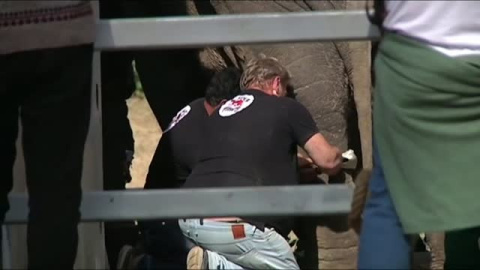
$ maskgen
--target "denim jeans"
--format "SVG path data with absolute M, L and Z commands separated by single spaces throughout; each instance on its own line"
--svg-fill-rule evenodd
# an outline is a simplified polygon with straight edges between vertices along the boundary
M 369 189 L 370 195 L 367 201 L 364 212 L 363 225 L 360 237 L 360 241 L 358 265 L 359 269 L 410 269 L 410 253 L 411 249 L 409 236 L 405 234 L 396 211 L 386 183 L 378 150 L 374 148 L 374 166 L 369 185 Z
M 287 241 L 279 234 L 274 229 L 265 228 L 264 233 L 256 227 L 247 223 L 240 223 L 236 224 L 224 222 L 219 222 L 208 220 L 190 219 L 185 220 L 181 219 L 179 222 L 180 227 L 185 236 L 191 240 L 197 245 L 207 250 L 209 266 L 210 269 L 299 269 L 293 253 Z M 243 230 L 244 234 L 234 238 L 232 226 L 237 225 L 243 226 Z

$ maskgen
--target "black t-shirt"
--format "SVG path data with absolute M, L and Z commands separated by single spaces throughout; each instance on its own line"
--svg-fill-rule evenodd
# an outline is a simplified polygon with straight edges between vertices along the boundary
M 185 187 L 265 186 L 284 185 L 294 185 L 298 183 L 298 178 L 296 164 L 296 149 L 297 145 L 303 146 L 318 130 L 312 117 L 305 107 L 293 99 L 282 97 L 271 96 L 257 90 L 248 90 L 223 105 L 209 118 L 199 159 L 192 173 L 187 179 Z M 291 220 L 286 218 L 257 218 L 244 218 L 250 221 L 259 221 L 283 231 L 287 235 L 291 228 Z
M 163 133 L 157 149 L 159 157 L 156 161 L 161 168 L 161 179 L 157 180 L 165 182 L 155 184 L 162 187 L 177 187 L 182 184 L 189 175 L 198 159 L 198 154 L 202 143 L 203 133 L 208 116 L 204 103 L 205 98 L 200 98 L 192 102 L 180 110 Z

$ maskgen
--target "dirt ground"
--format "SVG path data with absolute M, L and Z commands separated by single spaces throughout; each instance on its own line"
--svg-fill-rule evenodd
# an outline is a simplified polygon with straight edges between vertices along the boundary
M 143 188 L 150 163 L 158 143 L 161 136 L 161 129 L 157 122 L 155 117 L 146 99 L 142 96 L 133 94 L 132 97 L 127 100 L 127 105 L 129 110 L 128 115 L 135 142 L 134 147 L 134 158 L 132 166 L 130 170 L 132 177 L 132 181 L 127 184 L 127 188 Z

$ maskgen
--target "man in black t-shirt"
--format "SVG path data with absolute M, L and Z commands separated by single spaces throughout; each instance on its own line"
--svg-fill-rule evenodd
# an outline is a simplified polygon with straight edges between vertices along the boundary
M 251 61 L 246 67 L 241 80 L 242 93 L 224 104 L 211 116 L 206 130 L 199 160 L 192 173 L 187 179 L 184 187 L 193 188 L 205 187 L 294 185 L 298 183 L 296 166 L 297 146 L 303 147 L 315 164 L 331 175 L 338 173 L 341 168 L 342 159 L 341 152 L 335 147 L 330 145 L 319 132 L 313 118 L 304 106 L 292 99 L 285 97 L 290 78 L 286 69 L 273 58 L 263 58 Z M 293 218 L 257 217 L 226 217 L 227 218 L 180 219 L 179 224 L 184 234 L 196 243 L 200 243 L 201 247 L 194 247 L 189 253 L 187 263 L 188 269 L 298 269 L 298 265 L 285 238 L 292 228 Z
M 156 152 L 158 162 L 150 166 L 160 166 L 156 169 L 161 172 L 161 179 L 151 179 L 145 184 L 145 189 L 172 187 L 179 187 L 184 183 L 198 159 L 199 148 L 204 139 L 203 130 L 210 115 L 226 101 L 240 93 L 240 81 L 241 71 L 236 68 L 230 67 L 217 72 L 212 78 L 205 92 L 205 97 L 195 100 L 180 110 L 163 133 Z M 188 251 L 185 239 L 179 229 L 177 220 L 140 221 L 139 226 L 142 233 L 144 248 L 150 256 L 146 256 L 144 261 L 154 258 L 154 260 L 161 264 L 160 268 L 170 269 L 184 267 L 186 255 Z M 144 256 L 143 252 L 139 253 L 130 246 L 125 246 L 120 253 L 118 263 L 121 269 L 129 269 L 133 267 L 129 262 L 136 262 L 135 257 Z
M 221 105 L 228 100 L 240 93 L 240 81 L 241 71 L 233 67 L 228 67 L 214 74 L 206 90 L 204 98 L 200 98 L 193 101 L 178 112 L 164 131 L 156 151 L 157 157 L 157 162 L 151 166 L 161 167 L 155 169 L 161 171 L 161 179 L 147 179 L 144 189 L 174 187 L 178 187 L 182 185 L 189 174 L 190 174 L 197 159 L 199 148 L 204 143 L 203 130 L 210 115 Z

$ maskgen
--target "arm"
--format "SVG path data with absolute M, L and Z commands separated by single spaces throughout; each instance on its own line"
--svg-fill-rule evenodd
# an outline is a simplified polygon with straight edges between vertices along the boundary
M 342 155 L 339 149 L 329 144 L 326 140 L 320 133 L 317 133 L 308 140 L 302 148 L 304 149 L 311 158 L 313 162 L 325 172 L 329 175 L 334 175 L 338 173 L 341 169 L 343 158 L 342 160 Z
M 339 149 L 329 144 L 325 138 L 320 133 L 314 120 L 311 115 L 305 107 L 296 101 L 289 101 L 288 107 L 287 116 L 294 140 L 298 146 L 304 149 L 306 153 L 312 160 L 300 156 L 299 167 L 308 167 L 312 162 L 323 170 L 322 171 L 330 175 L 335 175 L 340 171 L 343 160 L 342 158 L 342 154 Z

